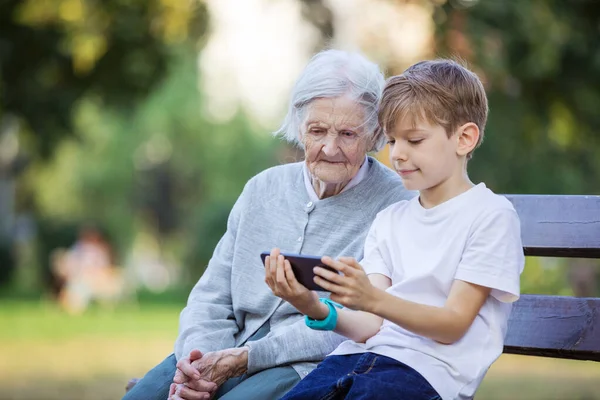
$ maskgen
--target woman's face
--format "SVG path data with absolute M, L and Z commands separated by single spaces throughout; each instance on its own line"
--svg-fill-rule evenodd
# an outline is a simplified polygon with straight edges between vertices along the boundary
M 363 107 L 350 98 L 345 96 L 334 98 L 319 98 L 312 101 L 307 107 L 303 121 L 300 127 L 300 139 L 304 145 L 306 162 L 309 170 L 313 176 L 327 184 L 337 184 L 349 181 L 356 175 L 363 162 L 370 143 L 369 136 L 364 130 L 365 115 Z

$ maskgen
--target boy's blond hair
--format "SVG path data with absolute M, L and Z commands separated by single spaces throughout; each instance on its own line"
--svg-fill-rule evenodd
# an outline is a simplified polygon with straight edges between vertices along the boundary
M 479 146 L 483 138 L 488 112 L 488 103 L 484 87 L 477 75 L 455 61 L 444 59 L 422 61 L 410 67 L 400 75 L 389 78 L 386 83 L 383 93 L 378 116 L 380 125 L 384 132 L 391 132 L 396 122 L 404 118 L 409 118 L 414 126 L 421 120 L 444 127 L 448 136 L 452 135 L 457 128 L 465 123 L 472 122 L 478 126 L 480 132 L 478 141 L 475 148 Z M 473 150 L 466 157 L 471 158 Z

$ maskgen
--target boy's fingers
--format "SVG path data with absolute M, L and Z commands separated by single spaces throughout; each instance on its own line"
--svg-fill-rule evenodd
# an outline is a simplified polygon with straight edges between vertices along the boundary
M 331 257 L 327 256 L 323 257 L 321 261 L 326 265 L 331 267 L 336 270 L 343 273 L 345 275 L 349 275 L 353 273 L 354 268 L 353 268 L 342 262 L 341 261 L 332 259 Z
M 324 264 L 335 269 L 339 271 L 339 268 L 341 268 L 340 263 L 332 258 L 328 256 L 324 256 L 321 260 L 323 264 Z
M 270 256 L 266 256 L 265 261 L 265 266 L 264 264 L 265 270 L 265 281 L 269 287 L 272 287 L 272 278 L 270 270 Z
M 334 293 L 339 293 L 342 288 L 342 287 L 331 282 L 316 275 L 313 279 L 316 284 L 320 286 L 326 290 L 331 292 Z
M 286 277 L 284 267 L 285 263 L 284 265 L 285 258 L 281 255 L 279 255 L 277 263 L 277 267 L 276 278 L 278 286 L 280 286 L 284 291 L 288 291 L 289 293 L 290 288 Z
M 274 257 L 276 258 L 279 254 L 279 248 L 276 247 L 272 248 L 270 255 L 272 259 Z
M 301 285 L 300 284 L 295 277 L 290 262 L 286 259 L 284 262 L 284 268 L 285 276 L 290 285 L 290 287 L 295 287 L 293 286 Z
M 270 267 L 269 265 L 271 277 L 274 281 L 276 279 L 277 265 L 277 260 L 280 253 L 278 248 L 274 248 L 271 252 L 270 257 Z
M 362 270 L 362 267 L 354 257 L 347 257 L 343 256 L 345 257 L 340 257 L 339 260 L 340 261 L 345 264 L 353 268 L 357 269 Z
M 315 267 L 313 270 L 315 274 L 322 278 L 339 285 L 343 284 L 343 279 L 344 277 L 337 273 L 321 267 Z

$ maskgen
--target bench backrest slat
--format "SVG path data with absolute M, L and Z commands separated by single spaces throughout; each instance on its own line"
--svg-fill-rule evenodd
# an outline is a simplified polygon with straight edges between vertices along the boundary
M 520 217 L 523 243 L 525 254 L 531 256 L 579 257 L 586 258 L 600 258 L 600 196 L 540 195 L 507 195 L 506 197 L 512 202 Z
M 515 303 L 509 322 L 504 352 L 508 353 L 549 357 L 600 361 L 600 299 L 592 298 L 578 298 L 562 296 L 524 295 Z M 525 254 L 531 256 L 578 257 L 585 258 L 600 258 L 600 196 L 530 195 L 506 195 L 513 204 L 521 220 L 522 239 Z
M 505 342 L 505 353 L 600 361 L 600 299 L 590 298 L 578 298 L 561 296 L 522 295 L 520 299 L 514 306 L 509 322 L 508 331 Z

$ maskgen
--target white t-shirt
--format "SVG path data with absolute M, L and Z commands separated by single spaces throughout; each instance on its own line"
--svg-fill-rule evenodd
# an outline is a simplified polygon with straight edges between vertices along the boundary
M 340 193 L 345 191 L 355 186 L 363 180 L 366 176 L 368 172 L 369 166 L 368 156 L 365 156 L 363 163 L 357 173 L 348 183 L 342 190 Z M 313 202 L 317 202 L 320 200 L 314 189 L 309 173 L 308 168 L 304 162 L 303 167 L 304 182 L 310 200 Z
M 512 304 L 520 295 L 520 277 L 524 264 L 519 219 L 511 203 L 505 198 L 495 194 L 482 183 L 456 197 L 430 209 L 423 208 L 417 198 L 393 204 L 378 214 L 369 232 L 365 245 L 365 256 L 361 263 L 368 274 L 379 273 L 391 278 L 391 287 L 386 290 L 395 296 L 418 303 L 441 307 L 445 304 L 454 280 L 456 279 L 492 288 L 490 295 L 464 337 L 453 344 L 446 345 L 413 333 L 385 319 L 379 332 L 363 344 L 350 341 L 343 342 L 332 354 L 337 355 L 370 352 L 390 357 L 410 366 L 424 376 L 444 400 L 472 398 L 489 367 L 501 354 Z

